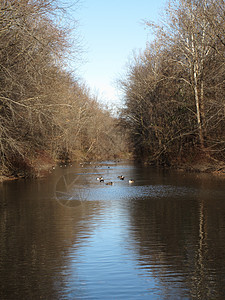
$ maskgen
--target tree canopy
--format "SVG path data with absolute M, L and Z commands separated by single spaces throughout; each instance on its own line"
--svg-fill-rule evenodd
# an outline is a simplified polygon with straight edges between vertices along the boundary
M 224 16 L 225 6 L 224 1 L 206 0 L 202 1 L 196 0 L 173 0 L 168 3 L 162 22 L 158 25 L 146 20 L 146 25 L 155 32 L 155 40 L 146 46 L 145 50 L 134 58 L 128 69 L 127 75 L 120 81 L 121 87 L 125 95 L 125 107 L 121 116 L 130 129 L 130 142 L 138 159 L 145 161 L 169 165 L 189 160 L 196 160 L 200 157 L 208 157 L 213 160 L 225 160 L 225 115 L 224 111 L 225 71 L 224 63 L 225 51 L 224 44 L 225 20 Z
M 123 137 L 117 135 L 117 121 L 107 110 L 100 106 L 95 96 L 92 95 L 84 83 L 77 79 L 78 75 L 70 73 L 66 67 L 68 60 L 75 53 L 73 57 L 75 63 L 79 63 L 80 57 L 80 43 L 75 38 L 72 49 L 70 32 L 73 28 L 68 27 L 66 20 L 67 15 L 66 6 L 55 0 L 5 0 L 0 2 L 0 161 L 1 173 L 27 176 L 37 174 L 37 161 L 47 160 L 51 165 L 55 160 L 82 159 L 104 159 L 119 155 L 123 152 Z M 72 36 L 76 36 L 76 29 Z

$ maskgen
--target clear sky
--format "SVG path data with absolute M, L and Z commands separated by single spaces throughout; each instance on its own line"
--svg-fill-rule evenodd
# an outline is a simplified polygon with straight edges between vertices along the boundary
M 79 25 L 78 29 L 83 41 L 84 52 L 83 56 L 86 61 L 79 69 L 79 74 L 84 80 L 93 92 L 97 92 L 100 101 L 110 105 L 120 105 L 121 101 L 121 97 L 116 86 L 115 81 L 125 73 L 127 63 L 132 56 L 133 51 L 139 51 L 139 49 L 145 49 L 146 42 L 152 40 L 151 32 L 145 28 L 143 20 L 147 20 L 158 21 L 160 14 L 167 0 L 82 0 L 74 18 L 78 19 Z

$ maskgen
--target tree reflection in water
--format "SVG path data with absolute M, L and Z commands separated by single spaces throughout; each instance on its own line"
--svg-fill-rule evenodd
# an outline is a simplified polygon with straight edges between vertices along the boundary
M 0 210 L 0 299 L 83 299 L 88 298 L 106 299 L 109 294 L 113 298 L 124 299 L 225 299 L 225 271 L 225 220 L 224 215 L 225 207 L 223 181 L 193 174 L 189 175 L 124 163 L 111 163 L 109 169 L 106 163 L 96 169 L 91 167 L 82 170 L 76 165 L 69 170 L 58 168 L 48 179 L 9 182 L 2 184 L 0 188 L 1 203 Z M 101 174 L 107 180 L 115 183 L 112 187 L 99 183 L 95 178 Z M 131 177 L 136 182 L 131 186 L 128 181 Z M 116 177 L 121 174 L 126 178 L 122 181 Z M 67 202 L 71 198 L 73 203 Z

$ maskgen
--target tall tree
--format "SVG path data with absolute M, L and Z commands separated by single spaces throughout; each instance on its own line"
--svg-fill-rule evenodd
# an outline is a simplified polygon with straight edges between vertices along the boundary
M 204 72 L 205 62 L 208 56 L 212 55 L 212 50 L 211 46 L 215 37 L 207 19 L 205 13 L 208 8 L 207 1 L 191 0 L 180 0 L 179 2 L 175 1 L 170 1 L 166 12 L 167 17 L 162 26 L 156 26 L 157 31 L 160 38 L 167 47 L 173 47 L 175 54 L 172 59 L 183 68 L 185 74 L 189 71 L 189 78 L 181 77 L 181 80 L 186 80 L 192 89 L 196 108 L 196 120 L 198 130 L 199 142 L 202 149 L 205 147 L 206 126 L 205 125 L 205 83 Z M 149 26 L 153 25 L 147 22 Z
M 224 5 L 223 1 L 206 0 L 202 1 L 196 0 L 171 0 L 165 12 L 165 16 L 161 24 L 145 23 L 155 31 L 156 38 L 153 44 L 149 44 L 146 49 L 138 58 L 134 58 L 133 64 L 129 68 L 126 79 L 122 81 L 122 87 L 125 93 L 126 108 L 123 116 L 130 124 L 131 140 L 136 152 L 145 160 L 143 153 L 147 151 L 152 159 L 160 159 L 160 164 L 163 160 L 171 162 L 178 158 L 191 159 L 191 155 L 211 159 L 224 157 L 225 134 L 222 129 L 225 125 L 224 102 L 224 94 L 225 80 L 223 32 L 224 28 Z M 219 25 L 215 31 L 215 24 Z

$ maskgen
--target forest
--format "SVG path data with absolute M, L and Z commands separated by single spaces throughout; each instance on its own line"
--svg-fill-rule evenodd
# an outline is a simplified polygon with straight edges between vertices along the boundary
M 146 45 L 145 49 L 134 55 L 123 77 L 118 80 L 124 96 L 124 105 L 118 117 L 98 102 L 98 97 L 92 94 L 86 84 L 80 79 L 77 71 L 70 71 L 68 60 L 78 65 L 82 59 L 81 45 L 77 37 L 79 33 L 75 23 L 68 19 L 68 8 L 56 0 L 1 0 L 0 5 L 0 176 L 15 176 L 19 177 L 40 176 L 57 163 L 75 160 L 100 160 L 133 157 L 135 160 L 150 164 L 165 166 L 193 165 L 200 162 L 221 168 L 225 161 L 225 10 L 224 0 L 172 0 L 168 2 L 161 20 L 157 25 L 149 20 L 144 20 L 144 26 L 154 34 L 154 40 Z M 79 1 L 74 1 L 75 7 Z
M 119 82 L 121 89 L 124 93 L 125 106 L 121 114 L 121 124 L 129 129 L 130 146 L 133 150 L 136 159 L 148 163 L 167 166 L 190 165 L 203 163 L 219 167 L 224 166 L 225 156 L 225 16 L 225 2 L 221 0 L 173 0 L 168 2 L 160 23 L 154 24 L 148 20 L 144 21 L 146 28 L 154 33 L 154 40 L 140 53 L 134 55 L 125 75 Z
M 114 117 L 110 111 L 100 105 L 96 96 L 91 94 L 85 83 L 79 78 L 77 73 L 69 71 L 68 62 L 72 60 L 75 65 L 80 63 L 82 53 L 77 31 L 76 22 L 72 23 L 67 14 L 67 7 L 57 0 L 1 0 L 0 5 L 0 176 L 14 176 L 25 177 L 41 176 L 57 163 L 74 160 L 109 159 L 119 157 L 126 152 L 125 133 L 118 130 L 118 119 Z M 74 1 L 74 5 L 77 5 L 78 1 Z

